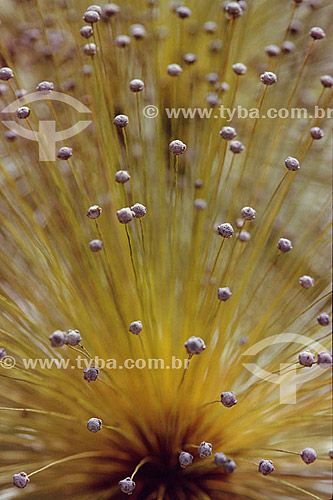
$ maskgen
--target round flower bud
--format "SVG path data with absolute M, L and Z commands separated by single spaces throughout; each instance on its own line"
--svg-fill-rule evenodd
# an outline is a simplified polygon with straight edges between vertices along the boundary
M 184 343 L 187 353 L 190 355 L 199 354 L 206 349 L 206 346 L 203 340 L 199 337 L 192 336 Z
M 19 119 L 25 119 L 29 117 L 30 113 L 30 108 L 25 106 L 24 106 L 17 109 L 16 114 Z
M 206 95 L 206 100 L 208 104 L 212 107 L 214 107 L 218 105 L 221 101 L 217 93 L 213 92 L 211 92 Z
M 269 57 L 276 57 L 280 55 L 280 48 L 276 45 L 272 44 L 265 47 L 265 51 Z
M 93 34 L 93 28 L 89 25 L 81 27 L 80 32 L 80 33 L 82 37 L 87 39 L 91 37 Z
M 17 133 L 11 130 L 9 130 L 5 132 L 4 137 L 7 141 L 15 141 L 17 139 L 18 135 Z
M 217 296 L 219 300 L 224 302 L 228 300 L 232 295 L 232 293 L 229 287 L 219 287 L 217 291 Z
M 221 51 L 223 45 L 222 40 L 218 39 L 214 39 L 216 40 L 212 40 L 209 44 L 209 46 L 208 48 L 210 52 L 216 53 L 220 51 Z
M 223 223 L 217 227 L 218 234 L 223 237 L 227 239 L 231 239 L 234 233 L 234 230 L 231 224 L 229 223 Z
M 0 70 L 0 80 L 5 81 L 7 81 L 13 78 L 14 76 L 14 74 L 12 70 L 8 67 L 2 67 Z
M 17 487 L 18 488 L 25 488 L 30 481 L 30 480 L 25 472 L 19 472 L 21 473 L 15 474 L 13 476 L 13 482 L 12 480 L 13 485 Z
M 301 455 L 300 453 L 302 460 L 306 463 L 304 464 L 309 464 L 313 463 L 316 459 L 317 458 L 317 454 L 315 450 L 312 448 L 306 448 L 302 450 Z
M 96 47 L 95 43 L 87 43 L 89 44 L 85 44 L 83 49 L 85 54 L 91 56 L 92 56 L 96 55 L 97 51 L 97 47 Z
M 240 141 L 236 140 L 235 141 L 231 141 L 229 146 L 229 150 L 233 152 L 234 154 L 238 154 L 242 153 L 245 149 L 245 146 Z
M 94 239 L 89 242 L 89 248 L 91 252 L 97 252 L 101 251 L 103 247 L 103 243 L 102 241 L 98 239 Z
M 100 216 L 102 212 L 102 208 L 98 205 L 93 205 L 89 207 L 86 214 L 88 218 L 92 219 L 96 219 Z
M 307 367 L 311 367 L 315 362 L 315 356 L 309 351 L 304 351 L 299 354 L 298 358 L 301 365 Z
M 196 178 L 194 185 L 196 189 L 198 189 L 202 188 L 203 184 L 203 183 L 202 179 L 198 178 L 197 180 Z
M 199 198 L 194 201 L 194 208 L 199 211 L 205 210 L 207 206 L 207 202 L 204 200 Z
M 135 218 L 141 218 L 145 216 L 147 212 L 147 208 L 143 205 L 139 203 L 135 203 L 131 208 L 132 213 L 133 212 Z
M 92 73 L 92 67 L 93 66 L 89 65 L 86 64 L 82 66 L 82 71 L 84 75 L 91 75 Z
M 124 184 L 130 180 L 130 175 L 127 171 L 123 170 L 120 170 L 116 172 L 115 177 L 116 182 L 121 183 L 119 184 Z
M 167 69 L 167 73 L 171 76 L 175 77 L 180 75 L 181 74 L 183 70 L 182 69 L 179 65 L 174 63 L 175 64 L 172 64 L 168 65 Z
M 332 364 L 332 356 L 329 352 L 325 351 L 321 351 L 323 352 L 318 353 L 318 358 L 317 362 L 320 367 L 324 369 L 325 369 L 331 366 Z
M 92 5 L 87 8 L 87 11 L 93 11 L 98 12 L 99 15 L 103 14 L 102 13 L 102 8 L 98 5 Z
M 109 4 L 104 5 L 103 10 L 103 14 L 108 17 L 110 17 L 114 16 L 120 12 L 120 7 L 117 5 L 113 3 L 109 3 Z
M 292 20 L 289 26 L 290 33 L 294 35 L 298 34 L 302 29 L 302 24 L 297 20 Z
M 261 459 L 259 462 L 259 466 L 258 468 L 259 472 L 266 476 L 272 473 L 275 469 L 271 460 L 267 460 Z
M 117 115 L 114 119 L 114 122 L 113 122 L 118 128 L 122 128 L 126 127 L 129 123 L 129 119 L 127 115 L 119 114 L 121 115 Z
M 290 156 L 285 159 L 285 165 L 288 170 L 292 171 L 296 171 L 300 169 L 300 164 L 298 160 L 295 158 Z
M 197 57 L 196 55 L 191 53 L 188 53 L 184 55 L 184 59 L 185 63 L 189 65 L 195 63 L 197 61 Z
M 228 2 L 225 8 L 225 10 L 230 16 L 235 18 L 241 16 L 243 13 L 243 11 L 241 7 L 238 2 Z
M 319 140 L 323 138 L 324 137 L 324 133 L 322 129 L 318 127 L 312 127 L 310 131 L 311 137 L 315 140 Z
M 75 346 L 79 345 L 82 340 L 79 330 L 75 329 L 76 330 L 69 329 L 65 335 L 65 343 L 71 346 Z
M 247 66 L 242 63 L 237 63 L 232 66 L 232 68 L 233 70 L 236 75 L 244 75 L 247 71 Z
M 62 147 L 58 150 L 57 157 L 62 160 L 67 160 L 72 156 L 72 152 L 73 152 L 72 148 L 66 147 Z
M 220 452 L 214 455 L 214 461 L 215 465 L 220 466 L 224 466 L 227 460 L 227 459 L 224 453 Z
M 179 456 L 179 463 L 181 467 L 181 468 L 185 468 L 191 465 L 194 457 L 189 453 L 185 452 L 181 452 Z
M 241 242 L 248 242 L 250 240 L 251 236 L 249 232 L 244 230 L 240 231 L 238 238 Z
M 219 80 L 219 76 L 218 73 L 214 72 L 211 72 L 206 75 L 206 80 L 210 83 L 215 83 Z
M 176 10 L 176 14 L 177 14 L 179 18 L 183 19 L 187 18 L 191 16 L 192 12 L 188 7 L 184 6 L 179 6 Z
M 226 92 L 230 90 L 230 87 L 227 82 L 222 82 L 220 86 L 221 91 L 222 93 Z
M 6 357 L 7 355 L 5 348 L 0 348 L 0 360 Z
M 141 92 L 144 88 L 144 83 L 142 80 L 138 79 L 134 79 L 129 83 L 129 87 L 132 92 Z
M 126 35 L 118 35 L 115 40 L 115 45 L 120 48 L 125 48 L 130 45 L 130 38 Z
M 139 319 L 138 321 L 135 321 L 130 324 L 129 329 L 130 332 L 135 335 L 139 335 L 142 331 L 143 328 L 142 323 Z
M 198 449 L 198 453 L 200 458 L 206 458 L 211 456 L 212 454 L 212 446 L 210 443 L 206 442 L 203 442 L 199 445 Z
M 289 251 L 293 249 L 292 242 L 288 239 L 284 238 L 280 238 L 277 244 L 277 248 L 283 253 L 287 253 Z
M 84 375 L 84 380 L 87 380 L 89 383 L 92 382 L 96 381 L 98 377 L 99 371 L 97 368 L 93 367 L 88 367 L 90 368 L 87 368 L 83 371 Z
M 228 391 L 226 392 L 222 392 L 221 395 L 221 401 L 222 405 L 228 408 L 229 408 L 237 404 L 237 400 L 235 395 L 232 391 Z
M 55 330 L 57 331 L 53 332 L 49 338 L 49 339 L 51 342 L 52 347 L 59 347 L 63 346 L 66 342 L 66 336 L 65 332 L 59 330 Z
M 88 23 L 92 24 L 98 22 L 100 19 L 100 14 L 94 10 L 87 10 L 83 16 L 83 20 Z
M 129 477 L 128 477 L 125 479 L 118 482 L 121 492 L 126 494 L 128 495 L 132 495 L 135 489 L 136 485 L 136 483 Z
M 256 217 L 256 212 L 253 208 L 249 207 L 243 207 L 241 210 L 241 214 L 244 219 L 247 220 L 254 220 Z
M 226 463 L 224 465 L 224 471 L 227 473 L 233 473 L 236 468 L 236 464 L 233 460 L 229 459 L 227 459 Z
M 91 432 L 95 433 L 98 432 L 102 429 L 102 420 L 98 418 L 90 418 L 87 423 L 87 429 Z
M 123 208 L 117 211 L 117 215 L 118 219 L 121 224 L 127 224 L 132 221 L 133 217 L 133 213 L 130 208 L 126 207 L 127 208 Z
M 179 140 L 173 140 L 169 145 L 169 151 L 175 155 L 179 155 L 184 153 L 187 148 L 186 144 Z
M 307 275 L 303 275 L 303 276 L 299 278 L 299 282 L 302 287 L 306 289 L 312 288 L 314 286 L 315 282 L 315 280 L 311 277 Z
M 46 95 L 47 94 L 54 90 L 54 85 L 52 82 L 46 81 L 42 81 L 37 85 L 36 90 Z
M 317 319 L 318 323 L 322 326 L 326 326 L 330 324 L 330 318 L 328 314 L 324 312 L 317 317 Z
M 143 25 L 139 24 L 135 24 L 130 27 L 130 33 L 135 39 L 140 40 L 146 37 L 146 31 Z
M 281 47 L 281 49 L 282 53 L 287 54 L 293 52 L 296 48 L 293 42 L 289 41 L 284 41 Z
M 222 128 L 220 132 L 221 137 L 226 140 L 229 141 L 233 139 L 237 136 L 237 132 L 236 131 L 233 127 L 227 126 L 226 126 Z
M 267 71 L 260 75 L 260 79 L 262 83 L 268 86 L 270 86 L 276 83 L 277 82 L 277 78 L 276 74 L 272 72 Z
M 237 218 L 236 221 L 236 225 L 238 228 L 242 228 L 243 227 L 245 222 L 244 219 L 240 218 Z
M 328 453 L 329 458 L 333 459 L 333 449 L 331 449 Z
M 309 35 L 315 40 L 320 40 L 324 38 L 325 38 L 326 35 L 324 30 L 322 28 L 318 27 L 314 27 L 310 29 Z
M 332 88 L 333 86 L 333 77 L 330 75 L 324 75 L 320 77 L 321 83 L 325 88 Z
M 209 21 L 204 24 L 204 28 L 205 32 L 210 34 L 214 33 L 217 29 L 217 24 L 215 22 L 211 22 Z

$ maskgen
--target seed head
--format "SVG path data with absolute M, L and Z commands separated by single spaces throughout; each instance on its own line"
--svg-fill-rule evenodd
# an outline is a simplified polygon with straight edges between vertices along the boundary
M 129 331 L 133 334 L 135 335 L 139 335 L 141 332 L 143 328 L 142 324 L 143 323 L 139 320 L 132 322 L 129 327 Z
M 102 429 L 102 420 L 98 418 L 90 418 L 87 423 L 87 429 L 91 432 L 95 433 L 98 432 Z
M 295 49 L 296 48 L 293 42 L 289 41 L 284 41 L 281 47 L 281 51 L 285 54 L 287 54 L 293 52 Z
M 139 24 L 135 24 L 130 27 L 130 34 L 137 40 L 141 40 L 146 37 L 146 31 L 143 25 Z
M 7 355 L 5 348 L 0 348 L 0 360 L 6 357 Z
M 324 369 L 325 369 L 331 366 L 332 364 L 332 355 L 327 351 L 323 351 L 319 353 L 318 354 L 318 358 L 317 362 L 320 367 Z
M 130 180 L 130 175 L 127 171 L 123 170 L 120 170 L 116 172 L 115 177 L 116 182 L 121 183 L 119 184 L 124 184 Z
M 190 355 L 199 354 L 206 349 L 206 346 L 203 340 L 199 337 L 192 336 L 184 343 L 187 353 Z
M 192 12 L 188 7 L 184 6 L 179 6 L 176 10 L 176 14 L 177 14 L 179 18 L 183 19 L 187 18 L 191 16 Z
M 130 45 L 131 40 L 129 39 L 131 38 L 126 35 L 118 35 L 115 40 L 115 45 L 120 48 L 125 48 Z
M 67 160 L 71 157 L 73 152 L 72 148 L 66 147 L 62 147 L 58 150 L 57 157 L 62 160 Z
M 284 238 L 280 238 L 277 244 L 277 248 L 283 253 L 287 253 L 289 251 L 293 249 L 292 242 L 288 239 Z
M 51 342 L 52 347 L 59 347 L 63 346 L 66 342 L 66 336 L 65 332 L 58 330 L 57 330 L 53 332 L 49 338 Z
M 0 80 L 5 81 L 7 81 L 13 78 L 14 76 L 13 70 L 8 67 L 2 67 L 0 70 Z
M 204 28 L 205 32 L 209 34 L 213 34 L 217 29 L 217 24 L 215 22 L 211 22 L 209 21 L 204 24 Z
M 318 323 L 322 326 L 326 326 L 330 324 L 330 318 L 328 314 L 324 312 L 317 317 L 317 319 Z
M 255 220 L 256 216 L 256 212 L 253 208 L 249 207 L 243 207 L 241 210 L 241 214 L 243 218 L 243 219 L 248 220 Z
M 225 302 L 226 301 L 232 296 L 232 293 L 229 287 L 220 287 L 219 289 L 218 287 L 217 294 L 218 300 Z
M 235 141 L 231 141 L 229 146 L 229 150 L 233 152 L 234 154 L 238 154 L 242 153 L 245 149 L 245 146 L 240 141 L 236 140 Z
M 242 63 L 237 63 L 233 65 L 232 68 L 235 74 L 240 75 L 244 75 L 247 71 L 247 66 Z
M 211 456 L 212 454 L 212 444 L 211 444 L 207 442 L 203 442 L 199 445 L 198 449 L 198 453 L 200 458 L 206 458 Z
M 98 205 L 93 205 L 89 207 L 86 214 L 88 218 L 92 219 L 96 219 L 100 216 L 102 212 L 102 208 Z
M 91 37 L 93 34 L 93 28 L 89 25 L 88 25 L 81 27 L 80 32 L 80 33 L 82 37 L 87 39 Z
M 169 151 L 175 155 L 179 155 L 184 153 L 187 148 L 186 144 L 179 140 L 173 140 L 169 145 Z
M 18 488 L 25 488 L 30 481 L 30 480 L 25 472 L 21 472 L 17 474 L 14 474 L 13 477 L 13 485 L 17 487 Z
M 119 114 L 121 115 L 117 115 L 114 119 L 114 122 L 113 122 L 118 128 L 122 128 L 126 127 L 129 123 L 129 119 L 127 115 Z
M 324 38 L 325 38 L 326 34 L 324 30 L 322 28 L 318 27 L 314 27 L 310 29 L 309 35 L 315 40 L 320 40 Z
M 132 221 L 134 215 L 130 208 L 128 207 L 124 208 L 123 208 L 117 211 L 117 215 L 118 219 L 121 224 L 127 224 Z
M 47 94 L 54 90 L 54 85 L 52 82 L 46 81 L 42 81 L 37 85 L 36 90 L 41 93 L 46 95 Z
M 269 57 L 276 57 L 280 55 L 280 48 L 276 45 L 272 44 L 265 47 L 265 51 Z
M 125 479 L 118 482 L 121 492 L 122 492 L 128 495 L 132 495 L 135 489 L 136 485 L 136 483 L 129 477 L 128 477 Z
M 318 127 L 312 127 L 310 131 L 311 137 L 315 140 L 319 140 L 323 138 L 324 137 L 324 133 L 322 129 Z
M 218 105 L 221 101 L 217 93 L 213 92 L 206 94 L 206 100 L 208 104 L 212 107 L 214 107 Z
M 268 86 L 270 86 L 276 83 L 277 81 L 277 76 L 275 73 L 268 71 L 267 71 L 260 75 L 260 79 L 262 83 Z
M 201 211 L 205 210 L 207 206 L 207 202 L 203 199 L 202 199 L 199 198 L 194 201 L 194 208 L 199 211 Z
M 290 156 L 285 159 L 285 164 L 286 168 L 290 171 L 296 171 L 300 169 L 300 164 L 298 160 L 295 158 Z
M 259 462 L 259 469 L 258 467 L 259 472 L 266 476 L 272 473 L 275 469 L 271 460 L 267 460 L 261 459 Z
M 316 460 L 317 456 L 317 455 L 316 451 L 312 448 L 306 448 L 302 450 L 301 455 L 302 460 L 307 464 L 311 464 L 312 463 Z
M 326 88 L 332 88 L 333 86 L 333 77 L 330 75 L 324 75 L 320 78 L 322 85 Z
M 129 86 L 130 90 L 133 92 L 141 92 L 144 88 L 144 83 L 142 80 L 138 79 L 134 79 L 130 81 Z
M 110 17 L 117 15 L 120 11 L 120 7 L 117 5 L 113 3 L 109 3 L 109 4 L 104 5 L 103 9 L 103 13 L 105 16 Z
M 227 458 L 224 453 L 220 452 L 219 452 L 214 455 L 214 461 L 215 465 L 220 466 L 222 466 L 226 464 Z
M 183 71 L 181 67 L 177 64 L 173 63 L 175 64 L 172 64 L 168 65 L 167 70 L 168 74 L 173 77 L 179 76 L 182 72 Z
M 71 346 L 75 346 L 79 345 L 82 340 L 79 330 L 75 329 L 76 330 L 70 329 L 69 329 L 65 335 L 65 343 Z
M 223 223 L 217 227 L 218 234 L 224 238 L 229 239 L 231 239 L 234 233 L 234 229 L 230 223 Z
M 301 365 L 307 367 L 311 367 L 315 362 L 315 356 L 309 351 L 304 351 L 300 353 L 298 358 Z
M 237 404 L 237 400 L 235 395 L 232 391 L 228 391 L 226 392 L 222 392 L 221 395 L 221 401 L 222 405 L 228 408 L 229 408 Z
M 189 453 L 185 452 L 181 452 L 179 456 L 179 463 L 181 467 L 181 468 L 185 468 L 191 465 L 194 457 Z
M 147 208 L 143 205 L 139 203 L 135 203 L 131 208 L 131 212 L 132 211 L 135 218 L 141 218 L 145 216 L 147 212 Z
M 97 368 L 93 367 L 89 367 L 83 371 L 84 375 L 84 380 L 87 380 L 89 383 L 92 382 L 96 381 L 98 377 L 99 371 Z
M 17 109 L 16 114 L 19 119 L 25 119 L 29 117 L 30 113 L 30 108 L 25 106 L 24 106 Z
M 315 282 L 315 280 L 311 277 L 307 275 L 303 275 L 303 276 L 299 278 L 299 282 L 302 287 L 306 289 L 312 288 L 314 286 Z
M 102 241 L 98 239 L 94 239 L 89 242 L 89 248 L 91 252 L 97 252 L 101 251 L 103 247 L 103 243 Z
M 243 11 L 241 7 L 238 2 L 228 2 L 225 7 L 225 10 L 229 16 L 236 18 L 242 15 L 243 13 Z
M 249 232 L 245 230 L 241 230 L 238 236 L 238 239 L 242 242 L 248 242 L 250 240 L 251 236 Z
M 95 43 L 89 43 L 85 44 L 83 49 L 85 54 L 91 56 L 92 56 L 96 55 L 97 51 L 97 48 Z
M 100 15 L 97 11 L 93 10 L 87 10 L 83 16 L 83 20 L 88 23 L 92 24 L 98 22 L 100 19 Z
M 237 132 L 236 131 L 233 127 L 227 126 L 226 126 L 222 128 L 220 132 L 221 137 L 226 140 L 229 141 L 233 139 L 237 136 Z
M 227 459 L 226 463 L 224 465 L 224 471 L 227 473 L 233 473 L 236 468 L 236 464 L 233 460 L 229 459 Z
M 197 57 L 196 55 L 191 53 L 188 53 L 184 55 L 184 62 L 189 65 L 193 64 L 197 61 Z

